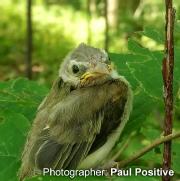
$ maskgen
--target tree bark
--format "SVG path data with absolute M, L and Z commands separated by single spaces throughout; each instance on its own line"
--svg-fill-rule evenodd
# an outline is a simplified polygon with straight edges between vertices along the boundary
M 32 0 L 27 0 L 27 15 L 26 13 L 27 21 L 27 34 L 26 47 L 26 51 L 25 66 L 25 73 L 27 77 L 27 78 L 32 79 Z
M 165 109 L 164 128 L 164 136 L 168 135 L 172 133 L 173 121 L 173 78 L 174 58 L 174 42 L 173 38 L 174 25 L 175 11 L 173 8 L 172 3 L 173 5 L 172 0 L 165 0 L 166 11 L 166 15 L 165 20 L 166 18 L 165 33 L 165 56 L 163 62 L 162 70 L 164 85 L 164 95 Z M 168 171 L 171 167 L 171 140 L 164 143 L 163 162 L 163 169 Z M 170 176 L 163 176 L 162 179 L 164 181 L 170 181 Z

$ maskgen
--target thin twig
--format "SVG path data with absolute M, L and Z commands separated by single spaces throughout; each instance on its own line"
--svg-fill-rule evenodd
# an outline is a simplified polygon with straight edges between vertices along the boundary
M 145 154 L 150 151 L 154 148 L 163 143 L 179 137 L 180 137 L 180 131 L 177 132 L 157 139 L 149 145 L 145 147 L 141 150 L 134 154 L 128 158 L 124 160 L 120 161 L 117 163 L 115 164 L 118 164 L 118 167 L 121 168 L 127 165 L 137 159 L 141 157 Z
M 162 70 L 164 85 L 164 95 L 165 109 L 164 128 L 164 134 L 165 136 L 171 134 L 172 132 L 173 122 L 172 124 L 173 116 L 173 78 L 174 58 L 174 43 L 173 38 L 174 25 L 175 11 L 172 5 L 172 0 L 165 0 L 166 10 L 166 16 L 165 35 L 165 56 L 163 62 L 163 66 Z M 163 162 L 163 169 L 168 171 L 171 167 L 171 140 L 168 140 L 170 141 L 164 143 Z M 170 176 L 163 176 L 162 179 L 164 181 L 170 181 Z

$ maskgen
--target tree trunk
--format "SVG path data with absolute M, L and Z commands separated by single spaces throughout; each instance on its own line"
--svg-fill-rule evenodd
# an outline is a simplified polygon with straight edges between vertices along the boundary
M 90 44 L 91 44 L 91 7 L 90 9 L 91 5 L 90 7 L 91 3 L 91 0 L 87 0 L 87 43 Z
M 104 10 L 105 24 L 105 37 L 104 48 L 107 52 L 108 51 L 109 45 L 109 29 L 108 14 L 108 0 L 105 0 L 104 3 Z
M 108 10 L 107 15 L 108 13 L 109 26 L 113 28 L 117 28 L 118 22 L 118 16 L 119 18 L 118 14 L 119 4 L 119 0 L 108 0 Z
M 89 4 L 91 13 L 94 14 L 95 14 L 97 9 L 96 6 L 96 0 L 90 0 Z
M 27 20 L 27 35 L 26 50 L 25 68 L 25 73 L 27 77 L 27 78 L 32 79 L 32 64 L 31 66 L 32 62 L 32 0 L 27 0 L 27 16 L 26 14 Z

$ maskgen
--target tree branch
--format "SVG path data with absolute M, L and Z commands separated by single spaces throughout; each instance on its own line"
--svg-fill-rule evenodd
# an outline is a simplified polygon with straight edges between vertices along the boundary
M 173 78 L 174 58 L 174 44 L 173 37 L 174 25 L 175 11 L 172 6 L 172 0 L 165 0 L 166 9 L 166 13 L 165 38 L 165 56 L 163 62 L 162 70 L 164 85 L 164 95 L 165 109 L 164 128 L 164 134 L 165 136 L 171 134 L 173 125 L 172 123 L 173 117 Z M 171 140 L 164 142 L 163 162 L 163 169 L 168 171 L 171 167 Z M 168 181 L 170 180 L 170 176 L 163 176 L 162 180 L 164 181 Z
M 180 137 L 180 131 L 177 132 L 157 139 L 149 145 L 145 147 L 141 150 L 134 154 L 128 158 L 124 160 L 120 161 L 114 165 L 115 167 L 118 163 L 118 167 L 121 168 L 127 165 L 137 159 L 141 157 L 145 154 L 150 151 L 157 146 L 163 143 L 179 137 Z

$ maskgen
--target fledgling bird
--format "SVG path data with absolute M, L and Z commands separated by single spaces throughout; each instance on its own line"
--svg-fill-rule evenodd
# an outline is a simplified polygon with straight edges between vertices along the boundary
M 49 93 L 39 106 L 36 117 L 33 123 L 32 128 L 29 133 L 22 156 L 22 164 L 19 173 L 20 180 L 37 174 L 42 171 L 43 168 L 64 169 L 80 169 L 97 168 L 105 160 L 119 138 L 124 127 L 129 117 L 132 106 L 132 93 L 131 88 L 128 82 L 124 77 L 120 76 L 112 66 L 107 53 L 103 50 L 86 45 L 82 43 L 74 50 L 67 55 L 60 68 L 58 77 L 55 81 Z

